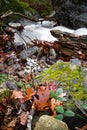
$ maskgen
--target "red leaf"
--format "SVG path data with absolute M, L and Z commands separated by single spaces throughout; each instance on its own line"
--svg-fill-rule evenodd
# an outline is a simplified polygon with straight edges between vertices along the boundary
M 51 83 L 45 82 L 47 83 L 43 86 L 40 86 L 37 92 L 37 94 L 39 97 L 39 99 L 35 99 L 34 105 L 37 110 L 40 110 L 49 109 L 51 104 L 50 103 L 50 91 L 53 90 L 55 91 L 56 90 L 58 86 L 56 85 L 52 82 Z

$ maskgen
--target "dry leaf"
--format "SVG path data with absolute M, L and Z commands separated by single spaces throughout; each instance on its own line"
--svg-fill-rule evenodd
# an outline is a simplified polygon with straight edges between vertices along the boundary
M 87 130 L 87 124 L 86 124 L 80 129 L 83 130 Z
M 37 95 L 39 96 L 39 99 L 35 99 L 35 100 L 34 104 L 36 109 L 39 110 L 49 109 L 51 104 L 50 103 L 50 94 L 51 90 L 56 91 L 58 87 L 58 86 L 53 83 L 55 82 L 48 83 L 47 81 L 46 84 L 44 86 L 40 86 L 38 89 Z
M 11 96 L 11 98 L 16 99 L 24 99 L 25 97 L 22 91 L 14 90 Z
M 13 119 L 8 125 L 9 129 L 11 126 L 12 128 L 15 127 L 17 120 L 17 118 Z
M 27 94 L 27 96 L 23 99 L 26 101 L 31 99 L 35 94 L 36 93 L 34 89 L 32 88 L 28 88 L 26 92 Z
M 56 115 L 56 112 L 55 107 L 60 106 L 62 105 L 62 101 L 61 103 L 60 101 L 53 98 L 51 100 L 51 107 L 50 107 L 52 111 L 54 116 Z
M 29 114 L 28 110 L 27 112 L 23 112 L 20 116 L 20 124 L 25 125 L 26 125 L 28 118 Z

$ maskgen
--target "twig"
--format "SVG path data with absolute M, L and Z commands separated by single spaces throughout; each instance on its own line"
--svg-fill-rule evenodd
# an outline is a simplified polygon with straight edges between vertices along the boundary
M 52 21 L 56 21 L 56 19 L 52 17 L 45 17 L 37 20 L 33 18 L 29 18 L 29 17 L 23 14 L 16 12 L 12 12 L 12 11 L 8 13 L 6 13 L 1 16 L 0 17 L 1 20 L 11 15 L 17 15 L 24 18 L 29 20 L 32 21 L 37 22 L 41 22 L 41 25 L 43 21 L 47 20 Z
M 75 102 L 76 107 L 87 117 L 87 113 L 85 111 L 81 106 L 79 102 L 70 94 L 70 95 Z M 69 91 L 69 93 L 70 93 L 70 92 Z
M 76 127 L 75 126 L 75 130 L 82 130 L 80 128 Z
M 21 17 L 25 17 L 24 18 L 35 22 L 37 22 L 39 21 L 32 18 L 30 18 L 27 16 L 17 12 L 12 12 L 11 10 L 11 12 L 3 14 L 0 18 L 3 19 L 11 15 L 17 15 Z
M 32 105 L 31 111 L 30 111 L 27 123 L 27 126 L 28 130 L 32 130 L 31 127 L 31 123 L 33 118 L 34 112 L 35 114 L 34 105 Z

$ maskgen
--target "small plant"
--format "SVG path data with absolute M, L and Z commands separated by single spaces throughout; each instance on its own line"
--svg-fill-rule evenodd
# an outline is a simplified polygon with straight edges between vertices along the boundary
M 7 78 L 7 75 L 5 74 L 0 74 L 0 84 L 4 82 L 6 82 Z
M 55 109 L 57 113 L 60 113 L 56 116 L 54 117 L 57 119 L 62 120 L 64 116 L 70 116 L 68 117 L 75 116 L 75 113 L 70 110 L 65 110 L 63 104 L 64 101 L 66 101 L 66 98 L 63 97 L 67 94 L 65 93 L 63 93 L 63 89 L 61 88 L 59 88 L 59 90 L 58 88 L 56 92 L 52 91 L 51 91 L 50 95 L 51 93 L 51 97 L 59 101 L 60 103 L 60 105 L 59 106 L 55 106 Z
M 87 103 L 83 103 L 82 106 L 83 109 L 87 110 Z
M 73 109 L 71 108 L 77 109 L 77 108 L 79 109 L 77 104 L 79 100 L 82 104 L 86 102 L 87 100 L 87 68 L 83 67 L 82 67 L 79 65 L 77 65 L 71 62 L 66 62 L 60 61 L 56 63 L 46 70 L 40 75 L 38 76 L 36 80 L 39 82 L 39 79 L 41 83 L 46 82 L 44 81 L 48 80 L 48 82 L 53 81 L 59 83 L 63 89 L 63 90 L 67 91 L 67 97 L 68 103 L 67 101 L 65 105 L 66 107 L 67 108 Z
M 58 113 L 60 113 L 54 118 L 61 120 L 62 120 L 64 116 L 66 116 L 70 117 L 75 116 L 75 113 L 70 110 L 65 110 L 63 106 L 59 106 L 55 108 Z
M 20 89 L 21 88 L 24 86 L 24 82 L 20 81 L 18 83 L 17 81 L 17 85 Z

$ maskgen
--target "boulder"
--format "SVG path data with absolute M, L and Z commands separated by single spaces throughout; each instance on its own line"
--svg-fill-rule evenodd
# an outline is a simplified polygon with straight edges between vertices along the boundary
M 59 30 L 51 30 L 51 34 L 58 39 L 58 40 L 60 47 L 61 52 L 66 55 L 71 57 L 72 56 L 73 56 L 77 57 L 81 59 L 87 60 L 86 56 L 87 58 L 87 35 L 84 35 L 80 36 L 73 33 L 63 32 Z
M 67 27 L 75 29 L 82 27 L 87 27 L 87 1 L 85 0 L 52 0 L 52 2 L 54 9 L 56 13 L 55 16 L 57 20 L 57 22 L 58 20 L 60 24 Z
M 65 123 L 62 121 L 58 120 L 51 116 L 45 115 L 44 115 L 40 117 L 35 126 L 34 130 L 68 130 L 68 128 L 66 124 L 67 123 Z

